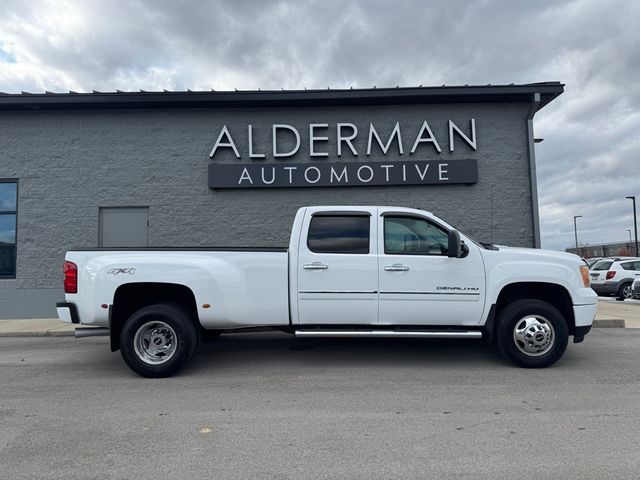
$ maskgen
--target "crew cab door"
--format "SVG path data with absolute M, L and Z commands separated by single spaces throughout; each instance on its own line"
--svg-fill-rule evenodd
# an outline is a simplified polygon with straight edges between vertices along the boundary
M 298 316 L 300 324 L 376 324 L 378 317 L 378 302 L 377 209 L 363 207 L 356 210 L 344 210 L 308 209 L 302 225 L 302 232 L 298 252 Z
M 477 246 L 469 241 L 465 242 L 468 250 L 462 258 L 448 258 L 448 229 L 431 218 L 411 214 L 384 212 L 378 219 L 379 283 L 379 323 L 389 325 L 477 325 L 481 319 L 485 301 L 485 282 L 484 265 Z

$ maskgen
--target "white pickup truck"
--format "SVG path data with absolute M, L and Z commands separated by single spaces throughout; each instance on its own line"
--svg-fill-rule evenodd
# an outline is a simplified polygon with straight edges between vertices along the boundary
M 523 367 L 547 367 L 563 356 L 570 334 L 577 344 L 589 332 L 595 315 L 597 296 L 589 286 L 589 271 L 579 257 L 568 253 L 479 244 L 432 214 L 423 210 L 395 207 L 327 206 L 299 208 L 293 224 L 289 248 L 134 248 L 68 251 L 64 265 L 65 302 L 57 303 L 59 320 L 91 326 L 76 329 L 76 336 L 110 335 L 112 352 L 120 349 L 125 362 L 134 372 L 147 377 L 170 376 L 190 361 L 203 334 L 271 328 L 304 337 L 474 338 L 494 339 L 503 356 Z

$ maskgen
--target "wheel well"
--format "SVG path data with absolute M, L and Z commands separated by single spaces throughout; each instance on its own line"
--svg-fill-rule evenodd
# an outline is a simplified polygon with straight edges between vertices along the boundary
M 548 303 L 555 307 L 563 316 L 567 323 L 570 335 L 575 335 L 575 320 L 572 300 L 567 290 L 562 286 L 557 284 L 538 282 L 522 282 L 508 285 L 503 288 L 498 297 L 496 304 L 496 315 L 498 315 L 503 308 L 514 301 L 522 299 L 537 299 Z
M 161 283 L 128 283 L 117 288 L 111 310 L 110 324 L 111 352 L 119 349 L 120 333 L 125 322 L 134 313 L 144 307 L 161 302 L 168 302 L 180 304 L 187 310 L 198 328 L 199 326 L 197 308 L 194 294 L 188 287 L 179 284 Z

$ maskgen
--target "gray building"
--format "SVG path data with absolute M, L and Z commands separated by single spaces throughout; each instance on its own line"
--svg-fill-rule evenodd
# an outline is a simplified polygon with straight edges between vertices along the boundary
M 0 94 L 0 318 L 55 317 L 54 302 L 63 298 L 61 268 L 65 250 L 77 247 L 150 246 L 280 246 L 288 243 L 290 225 L 297 207 L 315 204 L 372 204 L 409 206 L 430 210 L 480 241 L 531 247 L 540 245 L 532 118 L 537 111 L 563 92 L 563 84 L 553 82 L 522 85 L 291 91 L 204 92 L 138 92 L 43 94 Z
M 615 242 L 613 243 L 607 243 L 579 246 L 578 251 L 579 255 L 585 258 L 616 256 L 634 256 L 635 252 L 635 244 L 631 242 Z M 569 247 L 564 251 L 576 254 L 576 247 Z

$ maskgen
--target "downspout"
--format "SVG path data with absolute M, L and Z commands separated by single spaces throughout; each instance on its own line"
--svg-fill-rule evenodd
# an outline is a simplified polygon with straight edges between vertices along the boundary
M 530 182 L 533 230 L 533 248 L 541 248 L 539 212 L 537 186 L 537 176 L 535 156 L 535 146 L 533 128 L 533 118 L 540 105 L 540 93 L 534 93 L 532 97 L 530 107 L 526 116 L 527 124 L 527 131 L 528 157 L 530 172 Z

